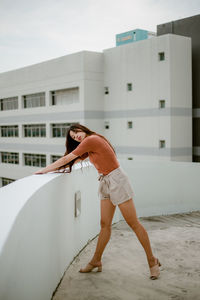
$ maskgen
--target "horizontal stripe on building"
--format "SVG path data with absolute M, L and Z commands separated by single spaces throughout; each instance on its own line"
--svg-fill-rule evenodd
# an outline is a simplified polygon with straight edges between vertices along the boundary
M 196 118 L 200 118 L 200 108 L 197 108 L 193 109 L 193 117 Z
M 193 155 L 200 156 L 200 147 L 196 146 L 194 147 L 193 148 Z
M 41 113 L 26 115 L 19 115 L 20 111 L 17 111 L 17 115 L 7 116 L 5 117 L 0 115 L 0 123 L 9 124 L 20 122 L 22 123 L 33 122 L 50 121 L 67 120 L 75 120 L 79 121 L 81 119 L 106 119 L 108 118 L 113 119 L 119 118 L 142 117 L 149 117 L 172 116 L 192 116 L 192 109 L 179 107 L 175 107 L 173 108 L 167 108 L 159 109 L 161 108 L 143 109 L 117 110 L 109 111 L 78 111 L 58 112 L 50 113 L 46 112 L 45 114 Z
M 117 146 L 115 147 L 114 147 L 117 153 L 122 154 L 144 155 L 161 156 L 191 156 L 192 154 L 192 148 L 188 147 L 168 148 L 162 148 L 150 147 L 146 147 L 126 146 Z
M 166 148 L 147 147 L 127 146 L 115 146 L 114 144 L 115 151 L 116 149 L 117 154 L 141 155 L 163 156 L 185 156 L 192 155 L 192 147 Z M 33 151 L 36 153 L 40 154 L 51 153 L 51 154 L 58 153 L 64 154 L 65 150 L 65 148 L 64 144 L 62 145 L 48 144 L 18 144 L 6 143 L 0 145 L 0 152 L 5 151 L 12 152 L 23 151 L 21 152 L 29 151 L 29 152 Z

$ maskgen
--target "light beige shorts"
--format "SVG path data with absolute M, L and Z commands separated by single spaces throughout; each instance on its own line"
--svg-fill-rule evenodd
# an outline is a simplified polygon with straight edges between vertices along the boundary
M 107 175 L 100 174 L 99 178 L 97 179 L 100 181 L 99 186 L 98 194 L 101 200 L 108 199 L 110 199 L 113 204 L 115 206 L 124 202 L 132 198 L 133 198 L 134 194 L 133 190 L 129 181 L 128 177 L 121 167 L 118 168 L 112 171 Z

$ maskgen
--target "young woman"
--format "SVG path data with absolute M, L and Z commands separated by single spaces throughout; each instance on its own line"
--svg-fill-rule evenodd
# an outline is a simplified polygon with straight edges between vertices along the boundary
M 143 225 L 139 222 L 133 200 L 134 194 L 128 178 L 120 166 L 113 148 L 107 139 L 101 135 L 94 132 L 84 126 L 76 123 L 75 125 L 71 126 L 67 134 L 66 141 L 66 151 L 63 157 L 41 170 L 36 172 L 35 174 L 42 174 L 64 168 L 69 167 L 70 173 L 73 164 L 88 157 L 96 168 L 99 174 L 99 181 L 100 181 L 98 194 L 99 194 L 101 201 L 101 228 L 95 252 L 91 260 L 85 268 L 80 269 L 81 273 L 89 272 L 98 267 L 98 271 L 102 271 L 102 267 L 101 258 L 104 250 L 110 238 L 112 221 L 117 204 L 121 212 L 128 225 L 132 228 L 145 251 L 150 271 L 150 279 L 157 279 L 160 274 L 159 267 L 161 265 L 158 259 L 153 255 L 148 235 Z

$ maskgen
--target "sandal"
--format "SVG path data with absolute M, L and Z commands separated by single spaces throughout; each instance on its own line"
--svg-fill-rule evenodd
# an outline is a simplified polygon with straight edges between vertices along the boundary
M 97 272 L 101 272 L 102 270 L 102 264 L 100 263 L 101 264 L 97 263 L 97 264 L 88 263 L 86 267 L 83 269 L 81 268 L 79 271 L 79 272 L 84 273 L 86 273 L 91 272 L 94 268 L 98 268 Z
M 150 279 L 154 280 L 158 278 L 160 274 L 159 266 L 161 266 L 161 264 L 159 260 L 158 259 L 157 257 L 157 262 L 154 266 L 150 268 L 150 274 L 151 272 Z

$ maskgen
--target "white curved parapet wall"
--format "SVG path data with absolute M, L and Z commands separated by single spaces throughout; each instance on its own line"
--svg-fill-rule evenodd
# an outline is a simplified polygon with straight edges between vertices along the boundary
M 98 188 L 98 175 L 95 169 L 87 166 L 82 169 L 78 169 L 69 174 L 56 174 L 50 173 L 43 175 L 33 175 L 16 181 L 0 189 L 0 300 L 47 300 L 51 299 L 52 295 L 65 271 L 74 258 L 85 245 L 99 233 L 100 227 L 100 203 L 97 192 Z M 74 209 L 74 196 L 77 191 L 80 191 L 81 197 L 81 212 L 79 216 L 75 218 Z M 118 221 L 121 215 L 118 209 L 113 219 L 113 223 Z
M 76 170 L 69 174 L 57 174 L 33 175 L 16 181 L 0 189 L 0 300 L 50 300 L 56 287 L 70 263 L 88 241 L 97 235 L 100 229 L 100 217 L 99 200 L 97 195 L 98 183 L 96 170 L 91 166 Z M 121 165 L 129 176 L 135 195 L 134 200 L 138 216 L 147 216 L 200 210 L 200 164 L 196 163 L 168 162 L 138 162 L 121 160 Z M 74 195 L 78 190 L 81 195 L 81 212 L 78 217 L 74 217 Z M 116 222 L 122 218 L 118 208 L 112 222 Z
M 132 184 L 135 194 L 134 200 L 138 217 L 162 215 L 187 212 L 191 211 L 200 210 L 200 163 L 167 161 L 169 162 L 159 161 L 132 161 L 122 160 L 121 165 L 128 175 Z

